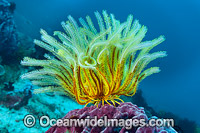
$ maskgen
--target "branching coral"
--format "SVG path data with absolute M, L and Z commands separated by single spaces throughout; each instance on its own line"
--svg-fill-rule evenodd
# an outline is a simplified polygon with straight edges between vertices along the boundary
M 97 105 L 106 103 L 111 104 L 120 104 L 119 101 L 123 101 L 119 97 L 122 95 L 129 96 L 133 96 L 135 93 L 138 85 L 143 79 L 152 74 L 160 71 L 158 67 L 154 67 L 144 70 L 150 62 L 158 58 L 166 56 L 166 52 L 162 51 L 153 53 L 148 53 L 152 48 L 164 41 L 164 37 L 161 36 L 151 41 L 142 41 L 147 31 L 146 27 L 139 24 L 138 20 L 133 21 L 133 16 L 129 15 L 126 22 L 120 24 L 120 21 L 116 20 L 113 14 L 108 15 L 106 11 L 102 11 L 103 18 L 99 12 L 95 12 L 100 31 L 98 32 L 89 16 L 86 17 L 86 21 L 80 17 L 79 21 L 81 25 L 79 27 L 77 23 L 70 15 L 67 22 L 62 22 L 61 24 L 66 33 L 55 31 L 54 35 L 58 37 L 60 41 L 49 35 L 42 28 L 40 32 L 42 41 L 34 40 L 34 43 L 39 46 L 46 49 L 54 55 L 53 57 L 49 55 L 45 54 L 45 60 L 39 60 L 27 57 L 25 57 L 21 64 L 27 66 L 38 66 L 43 67 L 39 70 L 36 70 L 25 74 L 21 76 L 24 79 L 31 79 L 33 84 L 43 87 L 35 90 L 34 93 L 39 93 L 57 91 L 61 92 L 75 99 L 80 104 L 85 105 L 83 104 L 93 103 Z

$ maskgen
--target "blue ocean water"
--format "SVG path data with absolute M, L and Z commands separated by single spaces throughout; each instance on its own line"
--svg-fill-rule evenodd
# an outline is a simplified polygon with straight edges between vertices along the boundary
M 84 17 L 87 15 L 94 17 L 94 11 L 98 11 L 107 10 L 108 13 L 113 13 L 118 20 L 125 21 L 129 14 L 134 14 L 134 19 L 138 19 L 140 23 L 148 27 L 148 31 L 145 39 L 150 40 L 162 35 L 166 36 L 166 41 L 154 49 L 155 51 L 162 50 L 167 51 L 168 55 L 167 57 L 152 62 L 151 65 L 155 65 L 161 67 L 161 72 L 151 76 L 146 79 L 140 84 L 139 89 L 142 89 L 147 102 L 150 105 L 157 110 L 163 110 L 172 112 L 177 115 L 195 121 L 200 125 L 200 119 L 199 115 L 200 109 L 200 77 L 199 79 L 200 71 L 200 43 L 199 39 L 200 33 L 200 2 L 197 0 L 186 1 L 188 0 L 135 0 L 114 1 L 103 0 L 99 1 L 85 0 L 78 0 L 74 1 L 70 0 L 36 0 L 32 1 L 28 0 L 15 0 L 16 5 L 15 18 L 18 30 L 28 35 L 33 38 L 40 38 L 39 28 L 47 30 L 51 35 L 54 30 L 61 30 L 60 22 L 67 19 L 67 15 L 72 15 L 76 20 L 80 17 Z

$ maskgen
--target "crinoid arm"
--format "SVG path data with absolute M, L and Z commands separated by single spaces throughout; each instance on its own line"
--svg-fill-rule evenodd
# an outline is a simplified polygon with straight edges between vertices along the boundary
M 98 106 L 98 104 L 119 104 L 123 102 L 120 98 L 121 95 L 129 96 L 133 96 L 136 92 L 139 83 L 148 76 L 154 73 L 158 73 L 160 71 L 158 67 L 146 68 L 149 63 L 154 60 L 166 56 L 166 52 L 164 51 L 150 53 L 150 50 L 165 40 L 164 36 L 161 36 L 151 41 L 142 41 L 147 31 L 146 27 L 140 24 L 138 20 L 133 20 L 133 16 L 129 15 L 126 22 L 122 23 L 118 20 L 116 20 L 113 14 L 108 14 L 105 10 L 101 13 L 95 12 L 96 19 L 99 27 L 95 28 L 91 18 L 87 15 L 86 19 L 80 18 L 79 23 L 75 21 L 73 17 L 69 16 L 68 21 L 60 23 L 65 31 L 63 32 L 57 31 L 53 32 L 55 37 L 49 35 L 45 30 L 41 29 L 41 40 L 34 40 L 34 43 L 50 52 L 54 55 L 53 57 L 45 54 L 45 59 L 41 60 L 25 57 L 21 64 L 27 66 L 39 66 L 41 69 L 26 73 L 21 76 L 24 79 L 30 79 L 34 85 L 40 86 L 41 88 L 34 91 L 36 93 L 59 91 L 75 99 L 80 104 L 85 105 L 92 103 Z

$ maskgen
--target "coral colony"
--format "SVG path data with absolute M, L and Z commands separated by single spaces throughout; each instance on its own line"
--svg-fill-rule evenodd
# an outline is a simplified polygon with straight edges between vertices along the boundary
M 21 64 L 27 66 L 38 66 L 42 69 L 31 71 L 20 76 L 24 79 L 30 79 L 34 85 L 42 87 L 34 90 L 34 93 L 56 92 L 60 92 L 76 100 L 79 104 L 87 106 L 89 104 L 94 104 L 94 106 L 86 107 L 81 110 L 74 110 L 66 116 L 69 118 L 75 117 L 80 118 L 80 116 L 84 111 L 88 115 L 98 115 L 98 113 L 89 113 L 93 110 L 98 109 L 102 114 L 98 116 L 100 117 L 108 113 L 105 108 L 107 107 L 113 110 L 113 114 L 110 118 L 115 116 L 114 113 L 121 114 L 121 118 L 123 118 L 123 110 L 127 111 L 127 116 L 131 118 L 142 113 L 147 120 L 147 117 L 144 112 L 135 105 L 128 103 L 123 103 L 123 99 L 119 99 L 121 95 L 129 96 L 133 96 L 136 92 L 138 84 L 145 78 L 153 73 L 157 73 L 160 71 L 158 67 L 145 68 L 152 61 L 158 58 L 167 56 L 165 51 L 149 53 L 152 48 L 163 42 L 165 38 L 161 36 L 151 41 L 142 41 L 148 29 L 144 26 L 140 25 L 138 20 L 133 21 L 133 16 L 129 15 L 126 22 L 120 24 L 120 21 L 116 20 L 113 14 L 108 15 L 106 11 L 102 11 L 102 15 L 98 12 L 94 12 L 99 26 L 97 30 L 89 16 L 87 16 L 85 21 L 82 17 L 79 20 L 81 26 L 70 16 L 68 17 L 68 21 L 61 23 L 65 33 L 56 30 L 54 33 L 55 38 L 51 36 L 41 28 L 41 40 L 34 40 L 35 44 L 49 51 L 51 54 L 46 54 L 43 56 L 47 59 L 41 60 L 25 57 Z M 83 131 L 83 129 L 74 128 L 75 131 Z M 49 132 L 55 132 L 55 127 L 48 131 Z M 92 132 L 97 132 L 90 128 L 86 130 Z M 98 131 L 103 131 L 106 128 L 99 128 Z M 134 108 L 131 112 L 127 107 Z M 63 132 L 67 130 L 67 128 L 62 128 Z M 141 113 L 133 113 L 138 110 Z M 108 131 L 115 131 L 112 128 Z M 157 130 L 152 129 L 152 132 Z M 121 129 L 122 132 L 126 130 Z
M 16 27 L 13 17 L 13 12 L 15 7 L 14 3 L 10 3 L 6 1 L 2 0 L 4 1 L 0 1 L 0 51 L 1 55 L 8 56 L 12 53 L 17 49 L 16 42 L 17 44 Z

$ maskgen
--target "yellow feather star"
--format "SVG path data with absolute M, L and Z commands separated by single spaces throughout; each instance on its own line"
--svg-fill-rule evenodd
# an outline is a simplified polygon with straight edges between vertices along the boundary
M 67 22 L 62 22 L 61 24 L 66 33 L 55 31 L 53 35 L 59 37 L 59 41 L 50 35 L 45 31 L 41 29 L 41 41 L 37 40 L 33 40 L 35 44 L 51 52 L 55 56 L 52 56 L 45 54 L 46 59 L 42 60 L 32 59 L 34 58 L 25 57 L 21 64 L 27 66 L 38 66 L 42 67 L 41 69 L 32 71 L 22 75 L 22 79 L 30 79 L 34 85 L 42 86 L 40 87 L 42 88 L 34 90 L 34 93 L 38 93 L 58 91 L 63 93 L 75 99 L 79 104 L 87 106 L 88 103 L 92 103 L 97 106 L 100 104 L 104 105 L 104 103 L 116 105 L 115 103 L 120 104 L 119 101 L 123 102 L 120 98 L 121 95 L 132 96 L 136 93 L 137 86 L 143 79 L 152 74 L 160 71 L 158 67 L 154 67 L 144 70 L 148 63 L 157 58 L 166 56 L 166 52 L 162 51 L 153 53 L 149 53 L 150 50 L 165 40 L 163 36 L 161 36 L 151 41 L 142 41 L 147 31 L 146 27 L 139 24 L 138 20 L 133 21 L 133 16 L 129 15 L 126 22 L 120 24 L 120 21 L 116 20 L 113 14 L 108 15 L 106 11 L 102 11 L 102 15 L 98 12 L 94 12 L 99 26 L 99 33 L 88 15 L 85 20 L 81 18 L 79 20 L 81 27 L 77 23 L 70 15 Z

